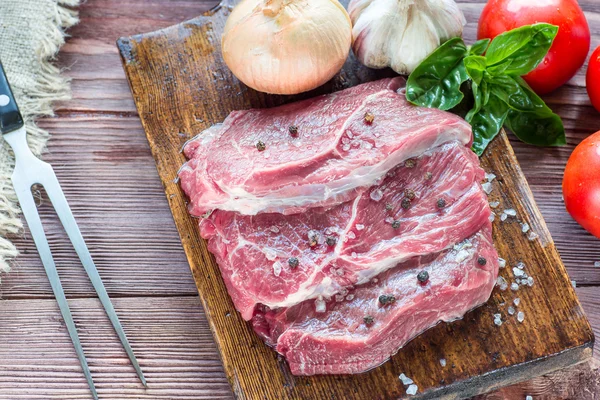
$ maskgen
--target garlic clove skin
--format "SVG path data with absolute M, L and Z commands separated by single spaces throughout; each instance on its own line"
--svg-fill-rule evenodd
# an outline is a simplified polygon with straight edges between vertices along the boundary
M 352 38 L 352 25 L 347 12 L 337 0 L 244 0 L 235 7 L 227 20 L 222 38 L 222 50 L 224 60 L 235 76 L 248 86 L 259 91 L 275 94 L 296 94 L 313 89 L 327 82 L 341 69 L 349 54 Z
M 390 67 L 399 74 L 409 74 L 430 54 L 442 43 L 453 37 L 461 36 L 466 20 L 454 0 L 352 0 L 348 7 L 353 26 L 353 51 L 360 62 L 371 68 L 383 68 Z

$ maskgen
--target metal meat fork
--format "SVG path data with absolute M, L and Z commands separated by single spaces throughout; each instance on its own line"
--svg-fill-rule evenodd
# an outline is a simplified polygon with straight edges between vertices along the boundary
M 141 382 L 146 386 L 146 380 L 137 361 L 98 272 L 96 268 L 52 167 L 34 156 L 28 147 L 24 123 L 6 77 L 2 64 L 0 62 L 0 130 L 5 140 L 13 149 L 16 159 L 16 164 L 12 178 L 13 184 L 24 215 L 43 263 L 44 267 L 81 365 L 94 399 L 99 399 L 68 304 L 31 191 L 32 184 L 41 184 L 45 189 L 55 209 L 112 324 Z

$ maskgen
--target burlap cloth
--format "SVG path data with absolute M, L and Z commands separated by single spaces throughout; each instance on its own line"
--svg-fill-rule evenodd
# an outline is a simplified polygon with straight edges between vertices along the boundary
M 52 101 L 69 99 L 69 82 L 51 62 L 64 41 L 65 29 L 77 23 L 77 14 L 73 8 L 79 4 L 79 0 L 0 0 L 0 59 L 5 69 L 26 124 L 30 146 L 36 155 L 41 154 L 49 137 L 48 133 L 36 126 L 34 122 L 37 117 L 53 115 Z M 0 272 L 8 272 L 11 259 L 15 258 L 18 253 L 10 238 L 20 233 L 23 227 L 16 198 L 10 181 L 14 160 L 7 144 L 0 137 Z

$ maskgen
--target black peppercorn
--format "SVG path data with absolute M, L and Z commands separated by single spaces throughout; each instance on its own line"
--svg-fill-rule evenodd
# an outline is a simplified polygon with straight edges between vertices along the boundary
M 259 152 L 261 152 L 265 150 L 266 148 L 265 142 L 259 141 L 256 143 L 256 147 Z
M 410 199 L 406 198 L 404 198 L 401 203 L 401 207 L 406 210 L 407 209 L 409 209 L 411 205 L 411 203 Z
M 386 203 L 385 208 L 388 211 L 392 211 L 393 209 L 393 207 L 391 203 Z
M 380 295 L 379 298 L 379 302 L 383 305 L 385 305 L 393 303 L 397 300 L 396 299 L 394 295 Z
M 363 318 L 365 325 L 372 325 L 374 322 L 374 318 L 372 316 L 368 315 Z
M 298 127 L 294 125 L 290 125 L 292 126 L 289 126 L 289 131 L 291 136 L 293 137 L 297 137 L 298 135 Z
M 477 261 L 479 265 L 484 266 L 486 265 L 487 261 L 485 258 L 480 256 L 481 257 L 478 257 Z
M 337 240 L 336 238 L 332 236 L 328 236 L 326 239 L 326 244 L 331 247 L 335 246 L 337 242 Z
M 396 220 L 391 223 L 393 224 L 391 224 L 393 229 L 398 229 L 400 226 L 400 221 L 398 220 Z
M 292 269 L 297 267 L 299 265 L 299 261 L 298 258 L 294 257 L 292 257 L 288 259 L 288 264 Z
M 446 205 L 446 200 L 442 198 L 441 198 L 437 200 L 437 207 L 440 209 L 444 208 Z
M 307 235 L 308 237 L 308 243 L 310 247 L 314 247 L 317 246 L 318 242 L 319 242 L 320 234 L 319 232 L 314 230 L 310 230 Z
M 424 283 L 428 282 L 429 278 L 429 275 L 427 271 L 424 270 L 418 273 L 417 278 L 420 283 Z

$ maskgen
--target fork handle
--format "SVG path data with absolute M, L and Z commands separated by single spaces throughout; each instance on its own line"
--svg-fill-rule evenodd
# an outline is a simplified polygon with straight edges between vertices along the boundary
M 24 125 L 23 119 L 20 112 L 12 91 L 7 79 L 6 74 L 0 61 L 0 133 L 5 134 L 20 128 Z

